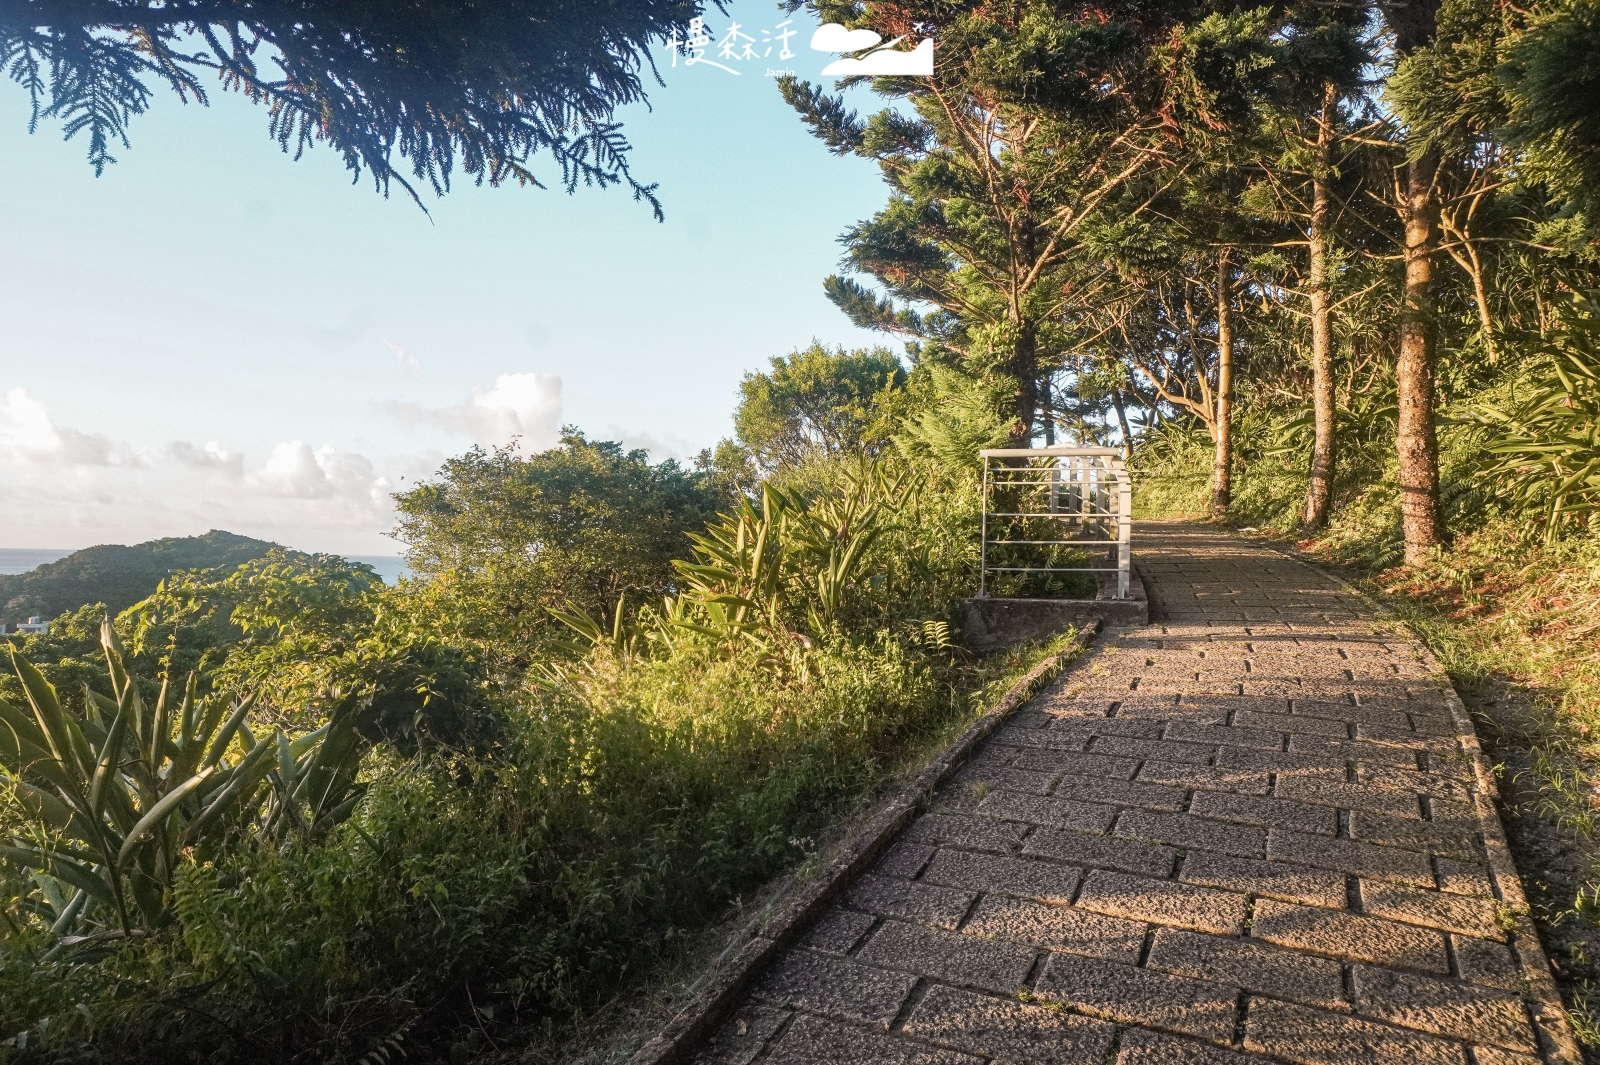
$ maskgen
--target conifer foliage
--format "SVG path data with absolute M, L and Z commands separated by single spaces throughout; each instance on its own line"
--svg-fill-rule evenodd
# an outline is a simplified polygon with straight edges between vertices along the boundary
M 327 142 L 358 177 L 365 171 L 382 192 L 395 183 L 415 199 L 422 187 L 442 195 L 457 168 L 480 182 L 544 185 L 535 157 L 546 155 L 561 186 L 622 184 L 661 213 L 653 188 L 632 178 L 615 109 L 643 98 L 648 43 L 680 33 L 702 9 L 697 0 L 623 0 L 619 2 L 551 4 L 524 0 L 432 4 L 306 0 L 86 0 L 8 0 L 0 5 L 0 67 L 31 96 L 32 124 L 59 119 L 67 136 L 88 135 L 88 159 L 98 174 L 128 141 L 128 122 L 149 107 L 155 86 L 164 85 L 185 100 L 206 103 L 209 85 L 236 90 L 267 107 L 270 135 L 296 158 L 316 141 Z

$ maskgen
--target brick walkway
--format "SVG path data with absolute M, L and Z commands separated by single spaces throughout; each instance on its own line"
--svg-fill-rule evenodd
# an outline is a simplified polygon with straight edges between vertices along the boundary
M 1103 636 L 1081 663 L 998 731 L 875 867 L 768 973 L 695 1059 L 703 1063 L 970 1065 L 986 1060 L 1047 1065 L 1263 1065 L 1274 1058 L 1309 1065 L 1519 1065 L 1566 1060 L 1547 1038 L 1544 1055 L 1529 1012 L 1547 992 L 1525 981 L 1523 964 L 1544 965 L 1513 878 L 1495 879 L 1491 851 L 1504 852 L 1498 826 L 1481 822 L 1472 762 L 1463 752 L 1448 698 L 1409 640 L 1373 623 L 1361 601 L 1309 567 L 1203 527 L 1151 523 L 1137 530 L 1137 555 L 1157 623 Z

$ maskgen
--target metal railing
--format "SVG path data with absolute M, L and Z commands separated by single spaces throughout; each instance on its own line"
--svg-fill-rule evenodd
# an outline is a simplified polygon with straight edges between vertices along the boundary
M 982 536 L 979 597 L 987 596 L 988 573 L 1048 573 L 1079 572 L 1116 576 L 1116 599 L 1128 598 L 1130 573 L 1131 483 L 1120 451 L 1097 447 L 1047 447 L 1031 449 L 985 449 L 980 452 L 983 468 Z M 1099 546 L 1107 547 L 1107 566 L 990 566 L 990 547 L 1009 546 L 1040 548 Z M 1045 524 L 1046 530 L 1060 530 L 1053 539 L 1029 529 L 1037 522 Z M 998 526 L 1004 539 L 991 539 L 991 529 Z M 1014 534 L 1020 529 L 1025 534 L 1019 539 Z M 993 509 L 998 504 L 1012 509 Z

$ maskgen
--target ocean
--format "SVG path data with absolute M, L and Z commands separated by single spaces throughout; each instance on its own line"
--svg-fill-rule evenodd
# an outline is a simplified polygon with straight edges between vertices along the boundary
M 0 549 L 0 575 L 14 575 L 28 572 L 42 565 L 56 561 L 71 553 L 67 550 L 49 549 Z
M 402 577 L 410 575 L 402 556 L 394 555 L 371 556 L 367 555 L 352 555 L 347 557 L 350 561 L 364 563 L 372 567 L 386 584 L 393 585 Z
M 12 575 L 26 573 L 38 567 L 62 559 L 73 552 L 62 549 L 40 549 L 0 548 L 0 575 Z M 351 561 L 364 563 L 372 567 L 386 583 L 391 585 L 408 573 L 402 555 L 353 555 L 348 557 Z

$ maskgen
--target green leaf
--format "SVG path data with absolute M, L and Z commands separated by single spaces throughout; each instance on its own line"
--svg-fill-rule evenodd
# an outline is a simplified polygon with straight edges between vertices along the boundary
M 272 738 L 264 738 L 255 745 L 236 766 L 220 771 L 217 775 L 226 777 L 226 783 L 206 803 L 199 815 L 188 827 L 182 840 L 184 846 L 199 839 L 225 815 L 232 811 L 240 801 L 248 796 L 273 767 L 272 753 L 275 748 Z
M 13 786 L 19 805 L 34 818 L 60 833 L 69 834 L 81 842 L 93 844 L 80 814 L 55 795 L 20 780 Z
M 297 773 L 297 767 L 291 744 L 288 737 L 279 729 L 276 733 L 276 739 L 278 758 L 278 771 L 286 791 L 291 791 L 296 783 Z
M 317 729 L 290 741 L 290 754 L 298 762 L 306 753 L 315 749 L 331 731 L 334 723 L 330 721 Z M 334 716 L 338 716 L 339 711 L 336 710 Z
M 60 706 L 54 688 L 34 666 L 17 654 L 15 647 L 11 646 L 9 650 L 13 666 L 29 698 L 40 731 L 51 754 L 74 778 L 74 786 L 80 789 L 90 776 L 88 766 L 94 764 L 93 754 L 87 748 L 87 743 Z
M 239 700 L 209 747 L 201 764 L 201 768 L 208 767 L 217 764 L 225 752 L 234 735 L 244 723 L 246 716 L 254 704 L 254 696 L 250 695 Z
M 88 892 L 95 898 L 108 902 L 114 901 L 114 894 L 109 884 L 90 867 L 55 853 L 43 851 L 29 845 L 13 842 L 0 844 L 0 857 L 25 867 L 44 870 L 56 878 Z
M 90 789 L 88 801 L 90 819 L 97 824 L 102 820 L 110 787 L 120 786 L 118 779 L 125 735 L 129 721 L 128 715 L 119 710 L 107 735 Z
M 42 777 L 59 786 L 70 787 L 70 777 L 55 759 L 48 747 L 48 741 L 35 722 L 22 712 L 0 700 L 0 763 L 11 773 L 18 776 L 35 775 Z
M 205 780 L 214 771 L 209 769 L 196 774 L 170 791 L 144 815 L 128 834 L 116 857 L 115 867 L 120 870 L 125 864 L 129 856 L 137 850 L 144 836 L 160 827 L 168 815 L 179 808 L 181 802 Z

